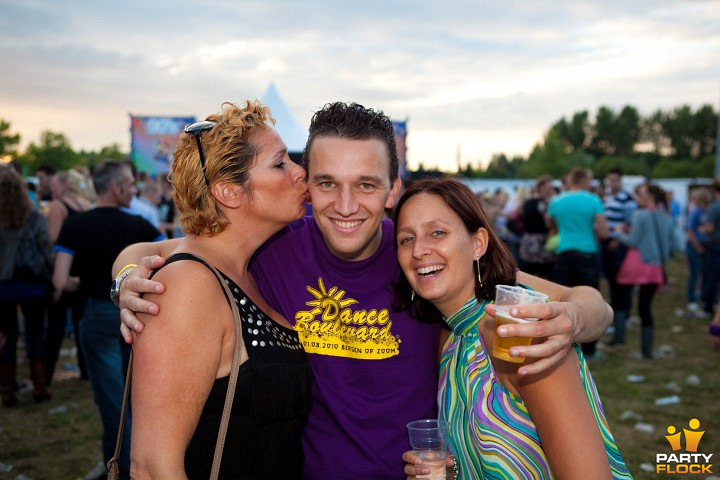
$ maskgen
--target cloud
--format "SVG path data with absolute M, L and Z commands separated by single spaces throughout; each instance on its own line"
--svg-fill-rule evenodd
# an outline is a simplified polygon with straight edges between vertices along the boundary
M 581 110 L 595 111 L 601 104 L 617 108 L 630 103 L 645 112 L 687 103 L 696 106 L 717 101 L 720 2 L 716 0 L 594 1 L 491 2 L 472 0 L 397 2 L 380 1 L 356 2 L 270 0 L 250 2 L 215 0 L 207 2 L 130 1 L 108 2 L 30 0 L 21 4 L 0 0 L 0 62 L 11 67 L 0 78 L 0 101 L 4 107 L 2 115 L 29 141 L 44 127 L 65 132 L 78 147 L 97 148 L 113 140 L 129 146 L 127 113 L 203 116 L 218 109 L 222 101 L 259 97 L 273 80 L 302 125 L 308 125 L 312 112 L 330 100 L 352 100 L 383 110 L 397 118 L 409 118 L 409 158 L 416 163 L 453 165 L 457 143 L 464 157 L 486 161 L 494 151 L 525 154 L 555 120 Z

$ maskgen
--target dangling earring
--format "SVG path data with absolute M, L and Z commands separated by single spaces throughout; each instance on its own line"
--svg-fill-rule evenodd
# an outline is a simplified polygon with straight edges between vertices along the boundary
M 483 283 L 482 278 L 479 261 L 479 256 L 476 256 L 476 260 L 475 258 L 478 273 L 477 276 L 480 288 L 483 288 Z
M 414 302 L 415 297 L 415 293 L 414 290 L 411 290 L 411 302 Z

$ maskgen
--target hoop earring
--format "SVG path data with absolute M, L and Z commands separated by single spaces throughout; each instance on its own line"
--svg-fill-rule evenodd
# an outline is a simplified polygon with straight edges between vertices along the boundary
M 415 293 L 414 290 L 411 290 L 411 302 L 414 302 L 415 297 Z
M 476 256 L 475 260 L 477 268 L 477 276 L 480 288 L 483 288 L 483 283 L 482 278 L 479 261 L 479 256 Z

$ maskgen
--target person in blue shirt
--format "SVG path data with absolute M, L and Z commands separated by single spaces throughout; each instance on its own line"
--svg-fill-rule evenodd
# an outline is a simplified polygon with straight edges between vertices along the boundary
M 708 237 L 700 228 L 706 219 L 706 213 L 712 197 L 709 191 L 704 188 L 697 188 L 691 191 L 690 197 L 691 205 L 687 217 L 685 228 L 686 238 L 686 256 L 689 268 L 689 275 L 687 281 L 687 310 L 693 317 L 707 317 L 710 316 L 697 306 L 698 291 L 702 277 L 702 271 Z
M 560 241 L 556 251 L 555 282 L 567 286 L 578 286 L 583 285 L 598 288 L 600 273 L 598 254 L 599 248 L 597 238 L 604 239 L 610 235 L 602 201 L 599 196 L 591 192 L 593 175 L 591 171 L 584 167 L 576 167 L 568 174 L 569 190 L 553 198 L 548 209 L 550 226 L 556 226 L 560 237 Z M 592 359 L 595 354 L 595 342 L 583 343 L 583 353 Z

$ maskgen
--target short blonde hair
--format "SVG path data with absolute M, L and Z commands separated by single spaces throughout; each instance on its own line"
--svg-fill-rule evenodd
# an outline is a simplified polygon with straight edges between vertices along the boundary
M 242 186 L 247 193 L 251 194 L 251 187 L 248 173 L 255 163 L 259 146 L 252 144 L 252 138 L 258 128 L 274 123 L 270 109 L 257 100 L 247 101 L 242 105 L 227 102 L 223 103 L 219 113 L 208 116 L 207 120 L 216 122 L 216 126 L 199 134 L 206 161 L 206 171 L 204 177 L 196 141 L 193 134 L 182 134 L 173 156 L 173 161 L 170 171 L 170 178 L 174 187 L 174 200 L 180 215 L 180 223 L 186 234 L 213 236 L 225 230 L 229 222 L 211 193 L 209 185 L 219 181 L 229 181 Z
M 83 174 L 75 168 L 72 169 L 66 170 L 56 173 L 55 177 L 57 181 L 67 186 L 69 192 L 74 195 L 79 196 L 91 201 L 95 190 L 89 184 Z
M 703 208 L 707 207 L 712 201 L 712 195 L 709 189 L 704 187 L 698 187 L 691 190 L 690 197 L 692 201 Z

